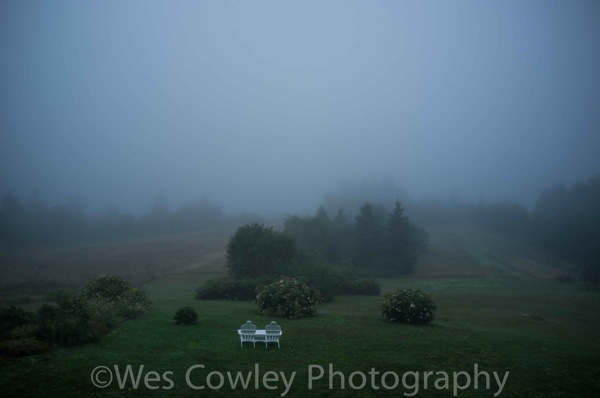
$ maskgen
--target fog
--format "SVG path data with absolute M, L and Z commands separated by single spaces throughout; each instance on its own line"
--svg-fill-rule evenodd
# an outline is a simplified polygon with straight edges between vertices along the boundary
M 544 188 L 560 182 L 569 184 L 600 173 L 600 4 L 596 1 L 411 2 L 337 1 L 140 2 L 12 1 L 0 1 L 0 195 L 12 192 L 24 199 L 37 190 L 50 205 L 83 197 L 87 211 L 99 211 L 112 201 L 123 211 L 138 213 L 148 209 L 157 191 L 163 191 L 172 205 L 206 196 L 229 212 L 250 211 L 268 215 L 314 211 L 328 192 L 336 191 L 343 181 L 386 178 L 395 181 L 414 199 L 454 196 L 464 200 L 511 200 L 530 206 Z

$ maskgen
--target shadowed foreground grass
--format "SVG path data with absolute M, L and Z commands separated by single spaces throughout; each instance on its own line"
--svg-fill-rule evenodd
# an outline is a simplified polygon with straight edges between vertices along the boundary
M 400 287 L 420 288 L 431 294 L 438 307 L 435 323 L 428 326 L 387 324 L 380 315 L 381 297 L 341 296 L 332 303 L 321 305 L 318 317 L 298 320 L 277 319 L 284 329 L 280 349 L 261 345 L 241 347 L 235 330 L 248 318 L 261 327 L 273 320 L 257 315 L 254 303 L 194 301 L 194 290 L 206 276 L 181 274 L 168 276 L 147 286 L 155 302 L 154 309 L 143 317 L 123 324 L 97 344 L 53 351 L 47 355 L 0 361 L 0 392 L 2 396 L 86 397 L 103 396 L 274 396 L 303 397 L 382 396 L 459 397 L 490 397 L 499 392 L 499 385 L 492 372 L 496 371 L 500 380 L 509 372 L 500 397 L 592 397 L 600 390 L 600 312 L 600 296 L 597 291 L 587 291 L 577 284 L 562 285 L 555 282 L 530 279 L 399 279 L 382 281 L 385 292 Z M 188 304 L 199 312 L 199 323 L 194 326 L 177 326 L 171 321 L 177 309 Z M 113 374 L 111 385 L 102 389 L 93 386 L 90 374 L 97 366 L 108 366 Z M 136 388 L 130 377 L 120 388 L 115 366 L 122 377 L 129 366 L 136 379 L 141 368 L 141 378 Z M 489 389 L 485 374 L 479 374 L 477 390 L 472 382 L 475 363 L 479 372 L 489 372 Z M 239 373 L 236 389 L 232 389 L 227 371 L 234 380 Z M 97 380 L 109 381 L 109 373 L 100 373 Z M 446 389 L 442 373 L 446 372 L 449 378 Z M 242 388 L 241 381 L 248 381 L 247 389 Z M 285 386 L 283 376 L 290 387 Z

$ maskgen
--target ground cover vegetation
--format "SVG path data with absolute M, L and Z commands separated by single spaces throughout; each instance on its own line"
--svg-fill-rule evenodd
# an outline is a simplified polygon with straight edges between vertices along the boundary
M 54 347 L 65 347 L 99 341 L 100 337 L 125 320 L 136 318 L 150 309 L 151 300 L 145 291 L 132 287 L 131 283 L 119 277 L 103 275 L 91 280 L 80 291 L 60 293 L 55 304 L 44 304 L 35 312 L 24 309 L 15 305 L 0 307 L 0 356 L 17 356 L 43 353 Z
M 476 362 L 480 371 L 510 372 L 500 397 L 594 396 L 600 387 L 600 346 L 597 338 L 599 298 L 597 292 L 584 289 L 580 283 L 565 284 L 531 278 L 386 278 L 380 280 L 384 294 L 407 288 L 429 292 L 438 307 L 435 320 L 429 326 L 387 322 L 381 315 L 382 296 L 339 296 L 334 302 L 322 303 L 316 316 L 299 319 L 277 319 L 284 332 L 279 351 L 261 346 L 241 349 L 236 331 L 247 319 L 262 327 L 270 323 L 271 317 L 257 314 L 254 303 L 242 301 L 196 301 L 193 296 L 194 289 L 208 277 L 201 274 L 174 274 L 153 282 L 145 287 L 154 300 L 152 311 L 122 324 L 95 344 L 56 350 L 40 356 L 0 359 L 0 390 L 4 396 L 34 397 L 95 396 L 124 396 L 196 397 L 200 395 L 235 397 L 281 396 L 286 388 L 279 382 L 274 390 L 268 390 L 260 381 L 266 371 L 296 375 L 287 397 L 401 396 L 405 393 L 421 397 L 453 397 L 453 384 L 439 390 L 433 384 L 436 375 L 430 377 L 426 388 L 422 371 L 472 372 Z M 136 389 L 128 377 L 121 388 L 115 376 L 108 387 L 100 390 L 91 383 L 90 374 L 98 366 L 108 366 L 113 372 L 116 364 L 122 376 L 129 365 L 136 379 L 141 368 L 141 377 Z M 254 373 L 247 389 L 230 387 L 226 372 L 247 374 L 255 371 L 255 364 L 259 365 L 260 376 L 258 389 L 254 384 Z M 183 306 L 192 306 L 198 312 L 199 323 L 181 328 L 173 322 L 173 314 Z M 395 389 L 385 390 L 379 378 L 388 371 L 402 375 L 408 372 L 419 372 L 419 379 L 408 373 L 405 387 L 400 383 Z M 459 397 L 493 396 L 498 387 L 484 389 L 485 377 L 481 376 L 478 390 L 472 385 L 456 392 Z M 144 377 L 152 371 L 162 374 L 170 370 L 173 385 L 164 380 L 148 385 L 156 390 L 145 387 Z M 347 380 L 353 372 L 364 372 L 370 380 L 363 389 L 352 389 Z M 225 384 L 219 389 L 210 389 L 207 384 L 208 374 L 213 371 L 225 374 Z M 308 389 L 309 365 L 323 366 L 326 373 Z M 341 389 L 341 376 L 334 376 L 330 388 L 328 364 L 345 376 L 345 388 Z M 190 382 L 205 389 L 196 391 L 186 382 L 186 372 L 194 365 L 205 365 L 190 372 Z M 375 389 L 371 387 L 369 372 L 373 368 L 379 372 Z

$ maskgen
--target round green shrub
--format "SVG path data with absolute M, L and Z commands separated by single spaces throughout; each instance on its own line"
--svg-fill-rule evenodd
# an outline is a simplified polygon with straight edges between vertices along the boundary
M 304 278 L 284 278 L 269 285 L 265 286 L 258 291 L 256 300 L 259 313 L 269 316 L 293 318 L 299 318 L 313 316 L 317 311 L 317 305 L 321 300 L 321 296 L 318 290 L 309 285 Z
M 187 306 L 178 309 L 174 317 L 175 323 L 178 325 L 192 325 L 197 323 L 198 315 L 196 311 L 191 307 Z
M 426 324 L 432 322 L 437 307 L 434 303 L 429 294 L 421 292 L 420 290 L 404 289 L 400 289 L 395 292 L 386 295 L 382 307 L 382 314 L 389 322 L 396 322 L 416 324 Z

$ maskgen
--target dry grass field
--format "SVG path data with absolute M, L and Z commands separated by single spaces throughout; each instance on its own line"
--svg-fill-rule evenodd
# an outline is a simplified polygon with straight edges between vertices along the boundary
M 173 235 L 129 240 L 105 243 L 93 243 L 60 247 L 39 248 L 0 253 L 0 304 L 34 304 L 40 301 L 44 301 L 46 296 L 60 290 L 69 290 L 78 288 L 97 275 L 106 274 L 117 275 L 129 280 L 135 285 L 140 285 L 174 273 L 223 272 L 226 245 L 228 237 L 220 235 L 192 234 L 190 235 Z

